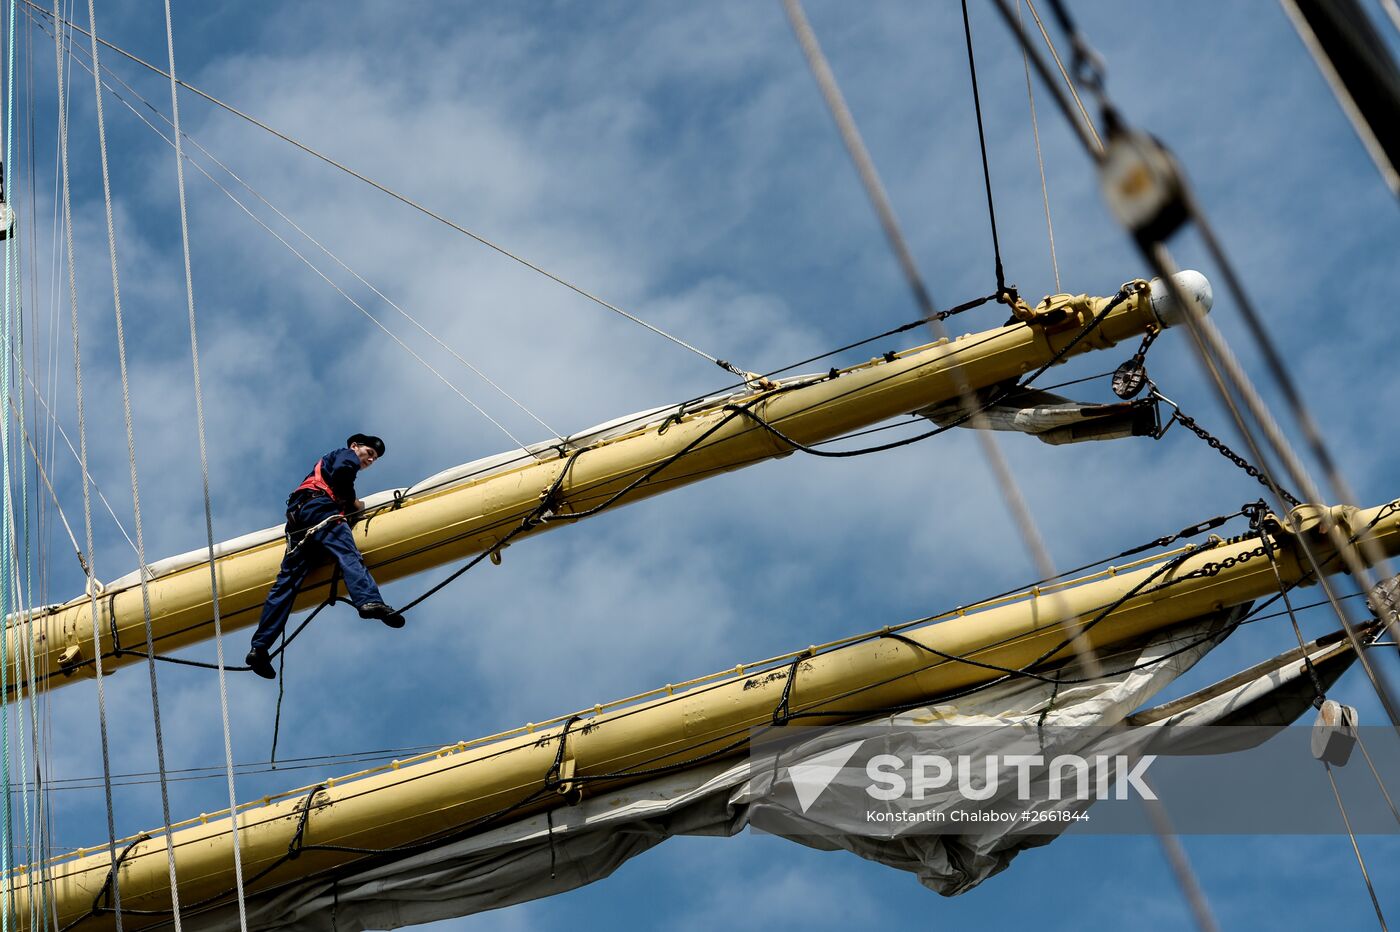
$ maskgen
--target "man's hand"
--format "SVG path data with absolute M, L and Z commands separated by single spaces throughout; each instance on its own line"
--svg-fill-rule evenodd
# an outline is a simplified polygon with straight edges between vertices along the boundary
M 356 499 L 354 502 L 354 511 L 359 512 L 363 511 L 365 507 L 364 501 L 361 499 Z

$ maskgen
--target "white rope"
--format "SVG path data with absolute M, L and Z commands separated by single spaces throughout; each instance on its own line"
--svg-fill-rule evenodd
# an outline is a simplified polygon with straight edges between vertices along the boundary
M 43 409 L 50 422 L 50 427 L 56 431 L 56 435 L 63 440 L 74 460 L 81 466 L 80 454 L 68 434 L 58 422 L 56 414 L 31 378 L 26 376 L 29 385 L 34 390 L 35 398 Z M 87 473 L 87 481 L 120 532 L 135 554 L 137 550 L 136 544 L 92 475 Z M 37 464 L 40 455 L 37 449 L 30 448 Z M 51 450 L 56 448 L 57 444 L 52 442 L 47 446 Z
M 40 864 L 39 870 L 33 873 L 33 882 L 43 891 L 48 889 L 49 873 L 48 856 L 53 840 L 48 819 L 43 774 L 49 771 L 52 721 L 47 714 L 47 696 L 38 688 L 28 690 L 36 781 L 34 826 L 36 855 L 30 862 Z M 35 590 L 34 573 L 34 554 L 37 549 L 39 598 L 31 604 L 42 604 L 46 580 L 45 562 L 47 551 L 42 531 L 43 496 L 36 495 L 36 533 L 32 537 L 27 504 L 25 523 L 28 589 L 32 600 Z M 25 164 L 28 171 L 31 219 L 38 216 L 34 148 L 34 98 L 32 34 L 26 31 L 26 138 L 30 155 Z M 38 270 L 38 235 L 33 222 L 26 225 L 30 242 L 28 250 L 31 294 L 37 294 Z M 24 425 L 27 374 L 22 342 L 19 364 L 20 377 L 20 421 Z M 35 683 L 33 628 L 34 621 L 31 615 L 29 622 L 28 682 Z M 31 928 L 37 926 L 46 898 L 31 898 Z M 39 348 L 37 315 L 31 313 L 32 350 L 37 369 Z M 27 503 L 27 470 L 22 485 Z M 45 689 L 49 675 L 46 667 L 42 675 Z M 22 286 L 17 275 L 16 292 L 22 293 Z M 36 412 L 34 427 L 39 426 Z M 36 457 L 36 476 L 39 471 Z
M 210 574 L 211 602 L 220 686 L 221 709 L 227 723 L 227 695 L 216 562 L 214 558 L 214 537 L 203 402 L 190 250 L 186 193 L 179 137 L 178 87 L 176 83 L 172 13 L 170 0 L 165 0 L 164 4 L 173 124 L 175 128 L 177 189 L 178 194 L 184 275 L 190 336 L 194 394 Z M 176 932 L 181 932 L 181 918 L 174 853 L 170 841 L 168 794 L 162 756 L 161 763 L 161 787 L 165 816 L 174 928 Z M 231 819 L 234 840 L 236 883 L 239 902 L 240 922 L 246 931 L 242 887 L 241 861 L 237 855 L 237 817 Z M 147 654 L 154 698 L 156 662 L 149 615 L 146 620 Z M 231 761 L 231 749 L 226 745 L 226 758 Z M 94 67 L 95 84 L 100 77 Z
M 1035 149 L 1042 189 L 1043 204 L 1047 223 L 1048 239 L 1056 292 L 1061 292 L 1061 284 L 1058 266 L 1050 204 L 1048 197 L 1048 188 L 1043 157 L 1029 66 L 1029 58 L 1024 37 L 1024 29 L 1022 13 L 1022 0 L 1017 0 L 1018 29 L 1022 32 L 1022 47 L 1023 63 Z
M 86 540 L 89 559 L 87 588 L 94 639 L 94 664 L 96 682 L 109 840 L 108 850 L 113 866 L 112 899 L 116 932 L 122 931 L 119 883 L 116 861 L 114 809 L 110 787 L 110 757 L 106 717 L 104 676 L 102 663 L 101 630 L 92 555 L 94 549 L 90 491 L 88 481 L 84 401 L 72 225 L 66 101 L 63 60 L 63 43 L 55 36 L 55 46 L 64 240 L 66 247 L 69 298 L 74 360 L 74 369 Z M 59 0 L 55 0 L 55 16 L 59 13 Z
M 1084 125 L 1093 141 L 1095 147 L 1099 152 L 1103 152 L 1103 143 L 1093 122 L 1078 93 L 1074 82 L 1067 73 L 1052 39 L 1035 7 L 1034 0 L 1026 0 L 1026 4 L 1034 19 L 1046 45 L 1078 109 Z

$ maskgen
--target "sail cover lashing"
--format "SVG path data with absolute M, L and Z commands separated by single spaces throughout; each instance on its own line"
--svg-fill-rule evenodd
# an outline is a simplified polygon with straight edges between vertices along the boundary
M 394 928 L 472 914 L 564 892 L 605 878 L 625 862 L 673 836 L 731 836 L 743 830 L 762 807 L 764 832 L 790 819 L 792 841 L 828 850 L 845 849 L 873 861 L 914 873 L 922 884 L 944 895 L 958 895 L 1006 868 L 1021 850 L 1050 842 L 1052 835 L 912 834 L 888 840 L 845 835 L 837 844 L 803 825 L 800 811 L 775 812 L 773 783 L 787 779 L 793 765 L 831 752 L 831 736 L 788 746 L 778 757 L 720 761 L 668 775 L 504 825 L 448 845 L 330 877 L 317 877 L 251 897 L 247 905 L 249 929 L 324 932 Z M 988 724 L 1109 725 L 1125 721 L 1167 729 L 1180 724 L 1235 723 L 1287 725 L 1308 709 L 1312 693 L 1296 649 L 1204 690 L 1154 709 L 1129 715 L 1215 648 L 1247 605 L 1226 613 L 1191 622 L 1104 660 L 1123 672 L 1063 688 L 1038 680 L 1014 680 L 944 705 L 934 704 L 880 720 L 899 727 L 930 721 L 971 725 Z M 1308 655 L 1327 682 L 1334 681 L 1354 658 L 1345 642 L 1309 645 Z M 240 924 L 233 904 L 198 917 L 201 929 L 235 930 Z

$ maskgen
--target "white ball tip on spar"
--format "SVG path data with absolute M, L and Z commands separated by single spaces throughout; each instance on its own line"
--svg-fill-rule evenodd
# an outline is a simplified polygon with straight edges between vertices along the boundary
M 1185 322 L 1185 310 L 1179 306 L 1172 296 L 1171 290 L 1161 278 L 1154 278 L 1151 283 L 1151 301 L 1153 312 L 1164 327 L 1172 327 Z M 1175 273 L 1172 277 L 1177 286 L 1188 296 L 1193 298 L 1202 311 L 1208 313 L 1213 305 L 1213 291 L 1209 280 L 1200 272 L 1193 270 L 1186 270 Z

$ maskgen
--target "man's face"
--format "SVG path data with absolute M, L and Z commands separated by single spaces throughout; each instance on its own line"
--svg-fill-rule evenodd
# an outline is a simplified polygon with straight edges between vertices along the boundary
M 367 469 L 377 460 L 378 456 L 377 452 L 371 447 L 367 445 L 358 443 L 350 445 L 350 450 L 358 456 L 361 470 Z

